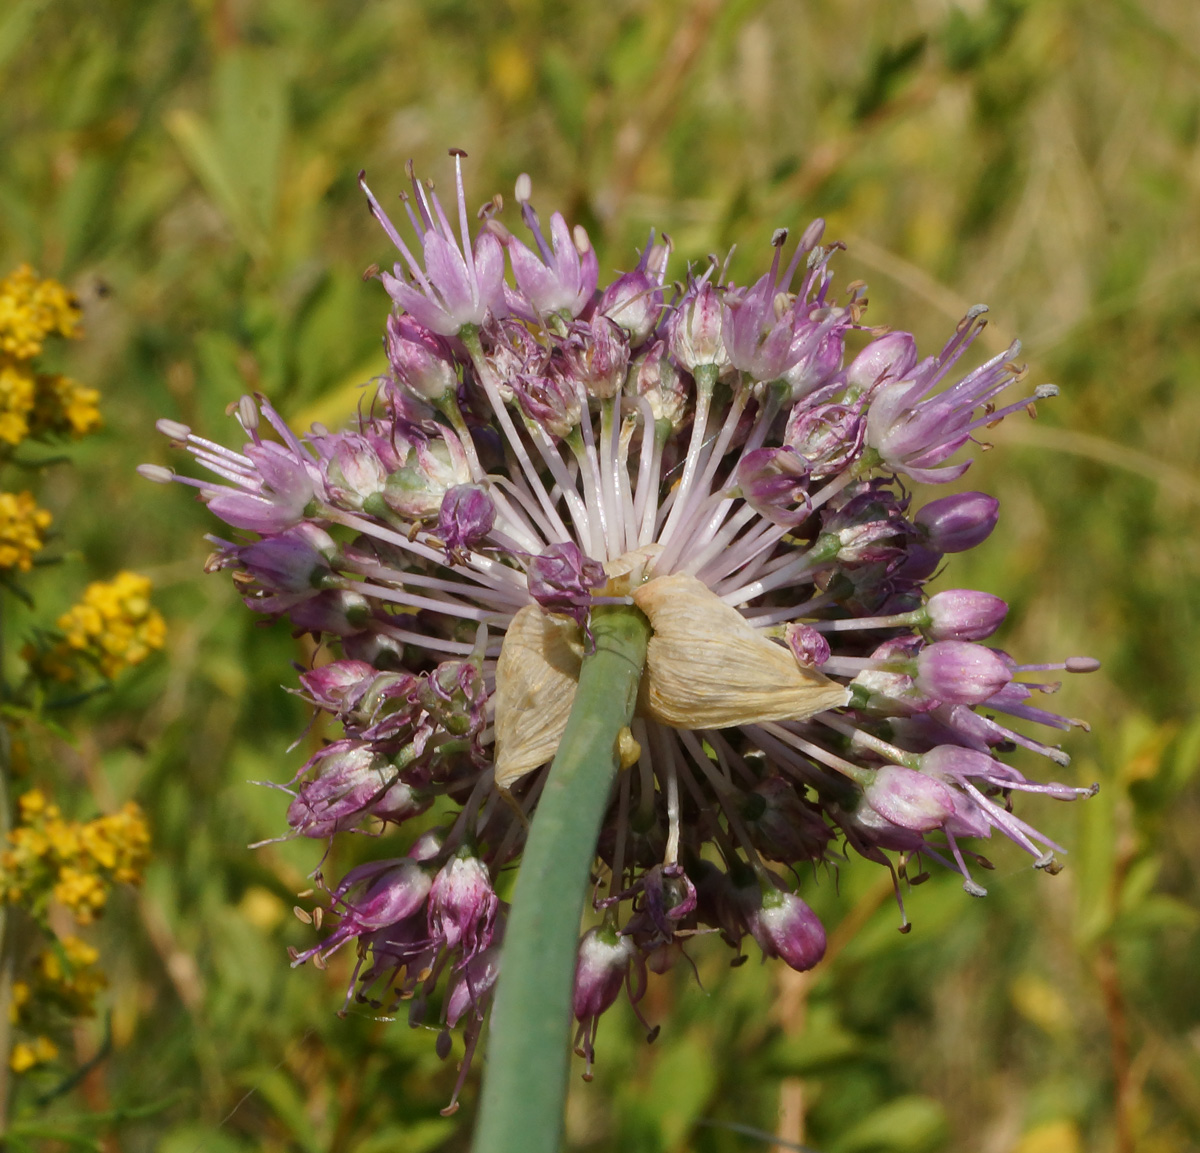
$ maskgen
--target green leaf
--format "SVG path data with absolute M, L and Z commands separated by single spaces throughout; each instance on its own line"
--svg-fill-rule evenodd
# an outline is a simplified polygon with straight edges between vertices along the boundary
M 947 1124 L 943 1107 L 931 1098 L 919 1096 L 906 1096 L 890 1102 L 850 1128 L 832 1147 L 832 1153 L 930 1153 L 944 1145 L 948 1135 Z

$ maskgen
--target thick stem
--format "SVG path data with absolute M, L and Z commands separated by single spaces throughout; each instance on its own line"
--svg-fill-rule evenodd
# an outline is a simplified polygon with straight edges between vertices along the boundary
M 474 1153 L 558 1153 L 562 1138 L 568 1067 L 573 988 L 580 924 L 597 838 L 619 762 L 618 736 L 631 720 L 645 658 L 650 625 L 639 610 L 623 605 L 594 608 L 590 622 L 596 650 L 584 658 L 574 705 L 533 820 L 518 879 L 501 958 L 501 970 L 494 1007 Z

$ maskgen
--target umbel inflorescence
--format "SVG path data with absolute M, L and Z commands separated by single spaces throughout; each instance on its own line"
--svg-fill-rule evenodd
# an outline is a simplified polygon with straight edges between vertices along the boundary
M 577 1042 L 590 1064 L 597 1020 L 626 984 L 636 1002 L 647 973 L 672 967 L 694 934 L 716 931 L 739 954 L 745 937 L 800 971 L 822 958 L 825 930 L 793 887 L 802 870 L 854 852 L 889 868 L 898 883 L 925 857 L 959 871 L 969 894 L 984 895 L 976 874 L 990 865 L 965 842 L 1000 831 L 1051 872 L 1057 847 L 1013 812 L 1012 797 L 1029 791 L 1071 800 L 1092 790 L 1032 782 L 996 756 L 1019 745 L 1064 766 L 1063 752 L 1010 726 L 1013 718 L 1061 730 L 1076 724 L 1032 703 L 1044 670 L 1089 671 L 1093 660 L 1026 666 L 984 643 L 1007 613 L 1000 598 L 972 590 L 924 591 L 946 556 L 981 544 L 997 521 L 998 501 L 974 491 L 913 505 L 909 482 L 954 482 L 970 465 L 950 459 L 982 429 L 1055 390 L 1023 391 L 1018 344 L 962 376 L 956 366 L 983 329 L 982 307 L 970 310 L 938 354 L 921 359 L 911 334 L 864 326 L 864 286 L 836 294 L 820 220 L 792 248 L 780 230 L 769 270 L 750 286 L 733 284 L 714 260 L 672 287 L 666 281 L 670 242 L 649 243 L 636 266 L 600 289 L 598 260 L 585 232 L 555 213 L 545 236 L 523 175 L 515 190 L 532 248 L 499 223 L 500 198 L 484 205 L 472 240 L 458 160 L 456 220 L 416 177 L 402 204 L 416 239 L 406 240 L 363 182 L 369 206 L 401 255 L 392 272 L 377 273 L 394 304 L 384 337 L 391 368 L 366 399 L 353 431 L 294 433 L 264 398 L 243 398 L 235 414 L 249 441 L 238 452 L 168 420 L 158 426 L 214 475 L 196 480 L 144 465 L 148 479 L 189 483 L 236 537 L 217 541 L 210 568 L 231 570 L 246 603 L 326 642 L 330 659 L 300 676 L 302 695 L 343 727 L 295 776 L 287 819 L 294 834 L 325 840 L 345 831 L 390 831 L 440 801 L 451 816 L 406 853 L 356 868 L 327 890 L 336 928 L 293 961 L 321 963 L 351 939 L 359 950 L 349 996 L 387 1005 L 411 996 L 419 1014 L 444 977 L 439 1018 L 449 1030 L 463 1023 L 470 1057 L 495 982 L 507 908 L 494 891 L 498 872 L 518 858 L 574 698 L 593 605 L 636 604 L 652 628 L 635 719 L 620 741 L 623 767 L 596 847 L 600 924 L 582 938 L 576 977 Z

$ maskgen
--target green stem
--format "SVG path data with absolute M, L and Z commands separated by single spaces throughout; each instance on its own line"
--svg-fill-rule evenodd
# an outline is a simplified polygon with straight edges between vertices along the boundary
M 501 958 L 501 971 L 492 1016 L 474 1153 L 558 1153 L 562 1137 L 568 1068 L 573 985 L 580 925 L 598 834 L 619 762 L 617 739 L 632 717 L 650 630 L 647 620 L 636 607 L 608 606 L 592 610 L 590 622 L 596 650 L 584 658 L 574 705 L 533 819 L 518 878 Z

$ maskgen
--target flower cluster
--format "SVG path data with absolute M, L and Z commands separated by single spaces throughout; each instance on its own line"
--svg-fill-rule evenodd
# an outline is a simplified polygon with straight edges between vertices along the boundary
M 92 582 L 85 590 L 82 600 L 57 619 L 58 636 L 39 638 L 40 644 L 28 644 L 22 653 L 38 670 L 62 683 L 79 679 L 81 663 L 96 669 L 106 678 L 113 679 L 125 669 L 139 664 L 165 643 L 166 627 L 163 618 L 150 602 L 151 583 L 148 577 L 124 570 L 112 580 Z
M 90 924 L 105 906 L 110 889 L 115 883 L 138 884 L 148 857 L 149 831 L 143 814 L 135 802 L 128 802 L 120 811 L 85 822 L 66 820 L 40 789 L 32 789 L 19 798 L 19 822 L 7 835 L 8 844 L 0 854 L 0 900 L 25 906 L 40 922 L 51 899 L 68 907 L 79 924 Z
M 447 799 L 455 816 L 406 852 L 356 868 L 328 890 L 328 907 L 304 919 L 338 918 L 329 936 L 293 960 L 320 963 L 349 940 L 358 948 L 350 993 L 376 1004 L 412 997 L 416 1020 L 444 974 L 441 1022 L 465 1027 L 469 1058 L 497 974 L 506 908 L 493 889 L 499 870 L 516 859 L 572 705 L 594 605 L 637 605 L 652 627 L 636 717 L 621 741 L 622 772 L 598 841 L 601 923 L 580 942 L 575 999 L 579 1049 L 591 1062 L 596 1023 L 625 985 L 636 1001 L 647 973 L 672 967 L 694 934 L 715 931 L 740 955 L 746 937 L 800 971 L 818 963 L 826 946 L 823 925 L 795 889 L 800 869 L 838 861 L 851 849 L 904 879 L 925 857 L 959 871 L 969 894 L 984 894 L 975 871 L 991 867 L 967 842 L 999 831 L 1051 872 L 1058 847 L 1013 812 L 1013 797 L 1029 791 L 1069 800 L 1091 790 L 1031 781 L 997 756 L 1018 746 L 1065 766 L 1067 755 L 1017 726 L 1024 721 L 1062 731 L 1076 724 L 1033 703 L 1048 670 L 1090 671 L 1094 660 L 1025 665 L 985 642 L 1006 616 L 1002 600 L 973 590 L 925 591 L 946 556 L 981 544 L 997 522 L 997 501 L 969 491 L 915 506 L 909 482 L 950 483 L 969 467 L 954 455 L 985 428 L 1055 390 L 1023 391 L 1017 344 L 965 373 L 960 366 L 984 327 L 983 308 L 972 309 L 936 355 L 921 357 L 911 334 L 864 326 L 864 286 L 836 294 L 820 220 L 792 248 L 780 230 L 769 269 L 750 285 L 736 285 L 713 263 L 667 286 L 669 244 L 649 242 L 636 266 L 603 286 L 587 233 L 555 214 L 545 235 L 523 176 L 515 192 L 532 246 L 500 224 L 498 196 L 481 210 L 473 239 L 459 170 L 455 213 L 415 177 L 402 205 L 416 237 L 407 241 L 363 183 L 364 195 L 401 259 L 379 278 L 396 307 L 385 329 L 390 368 L 351 431 L 295 433 L 262 396 L 236 407 L 246 445 L 228 449 L 169 419 L 158 427 L 213 475 L 195 480 L 146 464 L 145 478 L 188 483 L 234 534 L 215 543 L 210 569 L 230 569 L 246 603 L 334 646 L 335 659 L 301 675 L 301 693 L 343 727 L 295 776 L 287 818 L 293 834 L 326 840 L 344 831 L 391 828 Z
M 42 1031 L 55 1011 L 75 1017 L 93 1016 L 95 997 L 108 983 L 98 966 L 99 953 L 93 946 L 77 937 L 70 935 L 56 939 L 37 956 L 28 979 L 14 981 L 10 1009 L 11 1022 L 32 1036 L 31 1040 L 17 1042 L 9 1057 L 10 1068 L 18 1074 L 56 1059 L 58 1050 L 52 1039 Z
M 78 337 L 81 313 L 78 302 L 63 285 L 51 279 L 39 279 L 28 265 L 22 265 L 0 282 L 0 442 L 16 448 L 27 436 L 82 436 L 99 428 L 98 393 L 64 376 L 36 372 L 30 362 L 43 351 L 44 339 L 53 333 L 69 338 Z
M 16 493 L 0 491 L 0 569 L 15 569 L 26 573 L 32 568 L 34 555 L 44 547 L 44 535 L 52 521 L 51 514 L 38 506 L 32 494 L 27 491 Z

